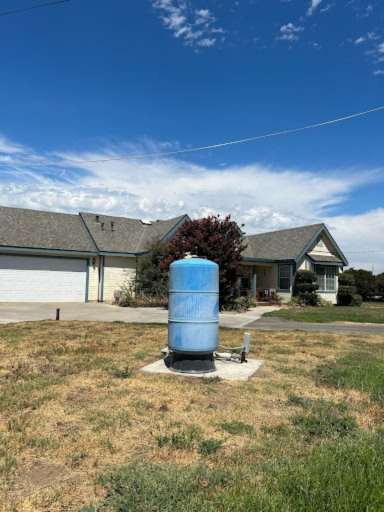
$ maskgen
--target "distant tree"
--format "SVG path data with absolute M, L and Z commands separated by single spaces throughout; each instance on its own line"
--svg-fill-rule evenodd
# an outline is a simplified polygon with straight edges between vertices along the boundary
M 352 268 L 344 272 L 344 274 L 348 274 L 353 276 L 355 281 L 356 293 L 362 296 L 364 301 L 372 300 L 376 293 L 376 280 L 374 276 L 371 271 L 360 269 L 357 270 Z
M 383 301 L 384 299 L 384 273 L 378 274 L 380 275 L 375 276 L 376 282 L 376 288 L 377 294 Z
M 239 266 L 242 259 L 242 254 L 247 246 L 244 242 L 244 235 L 229 214 L 224 219 L 217 215 L 198 220 L 186 221 L 179 228 L 176 234 L 165 246 L 165 256 L 161 264 L 163 270 L 168 271 L 171 263 L 184 258 L 185 254 L 189 252 L 200 257 L 205 257 L 219 265 L 219 290 L 220 306 L 226 305 L 234 300 L 237 282 L 241 273 Z

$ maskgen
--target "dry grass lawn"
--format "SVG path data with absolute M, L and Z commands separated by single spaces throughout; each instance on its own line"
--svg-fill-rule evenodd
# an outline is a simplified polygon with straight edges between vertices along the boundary
M 210 467 L 232 467 L 271 457 L 279 452 L 280 456 L 295 456 L 309 444 L 300 442 L 281 443 L 272 435 L 275 431 L 294 428 L 290 417 L 304 410 L 291 396 L 330 402 L 352 415 L 361 429 L 373 432 L 384 420 L 381 402 L 371 401 L 368 393 L 353 389 L 334 389 L 321 384 L 312 377 L 314 368 L 348 354 L 383 345 L 384 336 L 377 336 L 290 332 L 252 332 L 252 357 L 266 360 L 266 365 L 248 382 L 213 382 L 174 376 L 151 376 L 140 372 L 140 367 L 159 359 L 160 349 L 167 345 L 167 326 L 160 325 L 84 322 L 46 322 L 0 325 L 0 511 L 61 511 L 78 510 L 102 499 L 106 491 L 95 483 L 96 475 L 105 471 L 112 465 L 127 465 L 135 461 L 176 466 L 190 465 L 202 460 Z M 220 343 L 226 346 L 239 344 L 244 331 L 220 329 Z M 211 454 L 203 453 L 202 442 L 212 438 L 221 442 L 221 447 Z

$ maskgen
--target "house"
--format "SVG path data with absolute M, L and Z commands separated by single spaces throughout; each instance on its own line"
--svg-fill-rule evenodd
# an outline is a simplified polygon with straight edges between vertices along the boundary
M 120 289 L 127 276 L 135 274 L 137 258 L 144 254 L 152 240 L 158 239 L 166 240 L 173 235 L 181 224 L 190 217 L 186 215 L 164 221 L 150 221 L 85 213 L 76 215 L 5 207 L 0 207 L 0 302 L 68 302 L 113 301 L 114 291 Z
M 295 275 L 297 270 L 312 270 L 318 275 L 319 293 L 322 297 L 335 304 L 338 286 L 338 276 L 344 266 L 348 266 L 347 260 L 329 231 L 324 224 L 315 224 L 307 226 L 264 233 L 247 237 L 248 246 L 243 255 L 243 265 L 248 267 L 241 284 L 241 293 L 252 291 L 255 297 L 263 290 L 275 290 L 282 298 L 283 302 L 288 302 L 295 294 Z
M 137 258 L 146 254 L 152 240 L 168 240 L 189 217 L 184 215 L 168 220 L 151 221 L 81 212 L 77 215 L 4 207 L 0 207 L 0 302 L 69 302 L 112 301 L 116 290 L 120 289 L 126 278 L 135 275 Z M 286 302 L 295 294 L 295 272 L 302 268 L 314 270 L 319 275 L 320 291 L 329 300 L 336 301 L 338 273 L 348 262 L 324 224 L 301 227 L 250 236 L 245 240 L 248 244 L 242 263 L 245 267 L 245 276 L 241 281 L 241 293 L 252 292 L 257 296 L 259 290 L 276 289 Z

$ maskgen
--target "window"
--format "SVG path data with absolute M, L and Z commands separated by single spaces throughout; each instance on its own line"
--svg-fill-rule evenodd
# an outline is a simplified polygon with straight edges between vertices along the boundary
M 290 288 L 290 265 L 280 265 L 279 267 L 278 282 L 278 288 L 281 290 L 289 290 Z
M 250 289 L 250 279 L 246 277 L 242 277 L 240 280 L 240 296 L 247 296 Z
M 319 287 L 318 291 L 330 291 L 328 292 L 336 291 L 336 273 L 334 267 L 316 267 L 315 270 L 318 277 L 318 281 Z

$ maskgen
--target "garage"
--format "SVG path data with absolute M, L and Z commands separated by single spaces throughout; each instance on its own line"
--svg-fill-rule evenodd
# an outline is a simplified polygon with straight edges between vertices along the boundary
M 15 255 L 0 255 L 0 302 L 86 302 L 87 276 L 87 259 L 81 259 L 58 257 L 20 256 Z

